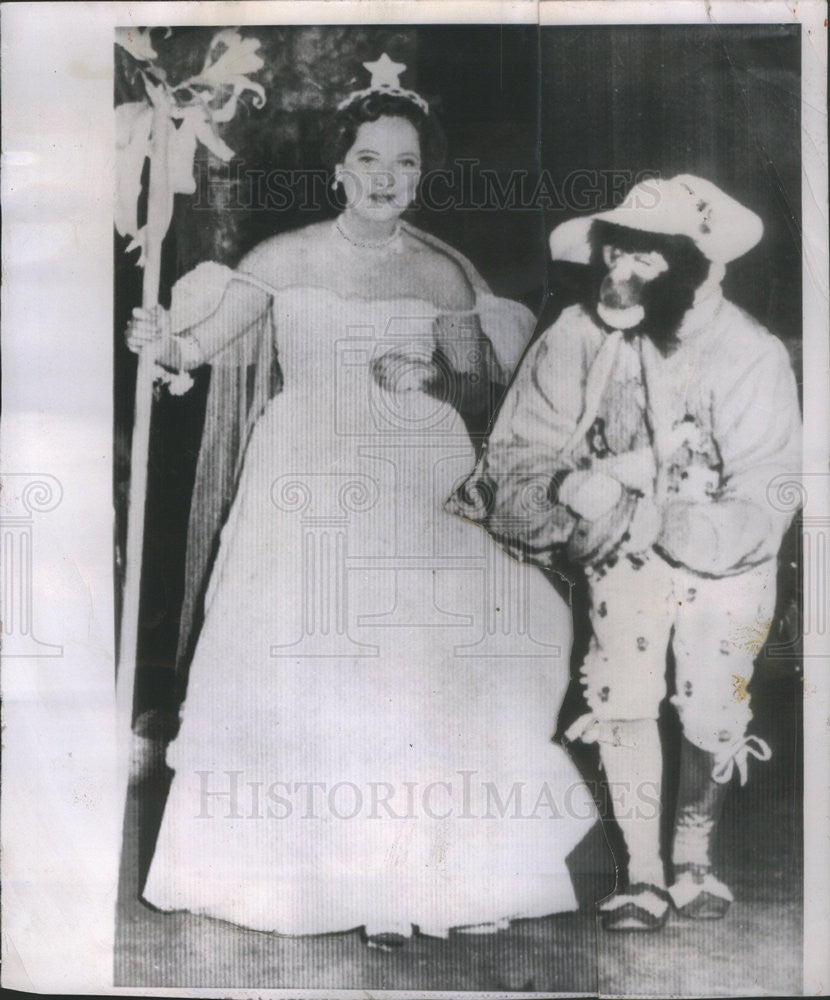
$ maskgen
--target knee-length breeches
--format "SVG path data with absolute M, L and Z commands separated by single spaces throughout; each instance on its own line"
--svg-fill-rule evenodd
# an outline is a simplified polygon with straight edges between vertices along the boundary
M 671 644 L 676 664 L 676 693 L 672 699 L 678 709 L 686 738 L 709 752 L 718 753 L 742 738 L 752 716 L 747 686 L 753 673 L 753 664 L 767 636 L 774 611 L 776 592 L 776 560 L 771 560 L 738 575 L 710 579 L 670 565 L 654 552 L 638 556 L 622 555 L 613 567 L 588 571 L 592 636 L 580 674 L 594 722 L 657 718 L 661 702 L 666 694 L 667 652 Z

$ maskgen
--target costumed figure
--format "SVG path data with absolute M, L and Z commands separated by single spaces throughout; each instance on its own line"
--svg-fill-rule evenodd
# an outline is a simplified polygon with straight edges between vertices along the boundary
M 188 573 L 191 591 L 210 575 L 177 736 L 166 756 L 175 773 L 143 896 L 161 910 L 185 909 L 260 930 L 300 936 L 362 928 L 370 944 L 392 948 L 414 932 L 445 937 L 452 927 L 495 932 L 513 918 L 545 915 L 577 906 L 566 857 L 596 821 L 593 799 L 564 750 L 548 741 L 567 684 L 570 614 L 540 570 L 515 563 L 487 534 L 445 513 L 442 503 L 476 460 L 465 420 L 486 406 L 491 384 L 506 384 L 533 330 L 533 316 L 519 304 L 496 298 L 461 254 L 401 220 L 430 161 L 435 123 L 424 100 L 398 83 L 402 67 L 385 57 L 370 65 L 372 85 L 345 98 L 334 117 L 330 137 L 335 183 L 347 204 L 339 217 L 264 241 L 233 270 L 205 263 L 176 284 L 170 311 L 137 311 L 127 336 L 134 350 L 154 341 L 161 362 L 179 370 L 213 364 L 210 402 L 191 519 Z M 276 347 L 281 378 L 267 378 L 272 345 Z M 210 556 L 217 525 L 224 522 L 216 558 Z M 253 379 L 243 377 L 257 357 L 261 362 Z
M 564 733 L 567 741 L 596 742 L 628 856 L 627 877 L 600 907 L 608 930 L 653 930 L 664 925 L 672 901 L 683 917 L 720 918 L 733 900 L 730 890 L 713 872 L 711 847 L 721 802 L 734 771 L 746 782 L 749 758 L 769 759 L 769 745 L 746 731 L 752 715 L 746 687 L 774 615 L 778 548 L 792 517 L 770 505 L 767 491 L 776 476 L 800 473 L 800 411 L 794 374 L 784 344 L 721 293 L 726 264 L 750 250 L 762 237 L 762 223 L 756 215 L 704 179 L 687 175 L 637 184 L 617 209 L 563 223 L 551 235 L 553 258 L 592 266 L 593 281 L 590 301 L 566 308 L 529 350 L 508 393 L 477 468 L 447 507 L 487 528 L 520 558 L 560 570 L 583 567 L 589 597 L 590 645 L 579 670 L 587 709 Z M 669 893 L 660 849 L 662 750 L 656 719 L 665 695 L 669 648 L 675 661 L 675 704 L 684 731 Z

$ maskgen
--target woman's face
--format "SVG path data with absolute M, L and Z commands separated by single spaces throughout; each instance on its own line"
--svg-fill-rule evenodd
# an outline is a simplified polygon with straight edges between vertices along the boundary
M 335 175 L 343 184 L 348 210 L 367 221 L 382 222 L 398 218 L 415 198 L 421 170 L 420 142 L 416 128 L 405 118 L 387 116 L 360 125 L 353 144 L 346 154 L 343 163 L 337 166 Z

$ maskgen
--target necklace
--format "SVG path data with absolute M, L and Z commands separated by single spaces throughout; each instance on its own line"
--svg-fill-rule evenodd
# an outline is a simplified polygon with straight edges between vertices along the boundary
M 341 224 L 340 217 L 335 222 L 335 228 L 339 235 L 349 243 L 354 246 L 364 249 L 382 249 L 387 247 L 394 243 L 400 236 L 400 224 L 396 223 L 394 230 L 389 236 L 379 241 L 361 241 L 354 238 L 345 231 Z

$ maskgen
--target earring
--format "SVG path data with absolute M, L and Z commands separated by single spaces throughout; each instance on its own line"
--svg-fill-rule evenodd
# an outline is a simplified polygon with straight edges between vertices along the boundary
M 331 190 L 336 191 L 338 187 L 342 182 L 342 175 L 336 173 L 331 184 Z

